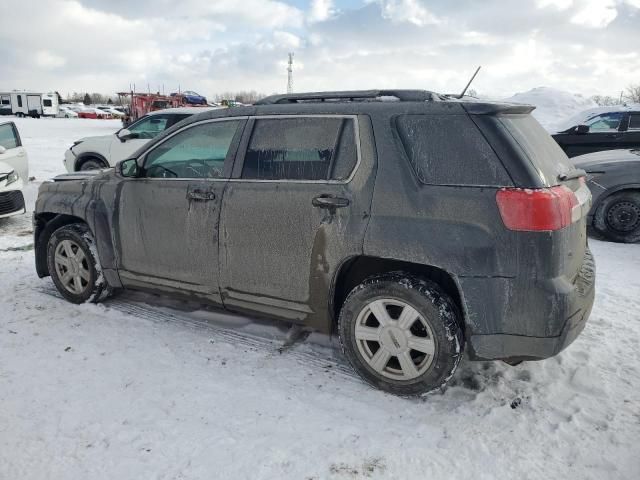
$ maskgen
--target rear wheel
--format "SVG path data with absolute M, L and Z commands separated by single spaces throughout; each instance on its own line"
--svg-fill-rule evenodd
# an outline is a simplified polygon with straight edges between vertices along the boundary
M 96 302 L 102 299 L 110 292 L 102 274 L 102 270 L 94 248 L 95 241 L 88 227 L 84 224 L 77 223 L 61 227 L 53 233 L 48 243 L 47 258 L 49 272 L 56 287 L 63 297 L 73 303 Z
M 106 168 L 103 162 L 99 160 L 94 158 L 90 158 L 82 163 L 80 167 L 80 171 L 92 170 L 96 170 L 104 168 Z
M 640 242 L 640 192 L 631 190 L 616 193 L 604 199 L 596 210 L 594 217 L 594 228 L 609 240 L 626 243 Z
M 394 394 L 408 396 L 424 394 L 445 384 L 455 371 L 462 355 L 463 337 L 459 326 L 460 316 L 455 305 L 447 294 L 435 283 L 400 272 L 396 272 L 369 278 L 353 290 L 347 298 L 341 310 L 339 321 L 340 340 L 346 356 L 357 373 L 371 385 Z

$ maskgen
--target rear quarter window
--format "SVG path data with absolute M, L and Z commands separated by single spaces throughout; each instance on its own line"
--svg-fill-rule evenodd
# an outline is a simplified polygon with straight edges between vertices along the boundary
M 396 118 L 396 128 L 407 156 L 417 176 L 422 183 L 437 185 L 494 186 L 507 186 L 512 184 L 511 180 L 499 159 L 471 119 L 466 115 L 402 115 Z
M 501 123 L 532 164 L 545 185 L 550 186 L 558 184 L 558 177 L 574 169 L 565 153 L 544 128 L 529 114 L 498 115 L 497 121 Z

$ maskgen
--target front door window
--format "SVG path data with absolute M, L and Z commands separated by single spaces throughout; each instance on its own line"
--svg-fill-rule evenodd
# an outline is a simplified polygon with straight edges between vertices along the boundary
M 178 133 L 159 145 L 153 150 L 147 154 L 142 175 L 149 178 L 225 178 L 224 162 L 240 121 L 222 121 L 220 122 L 210 122 L 193 126 Z
M 590 127 L 590 132 L 606 132 L 617 131 L 620 125 L 620 123 L 623 117 L 623 112 L 614 112 L 600 115 L 589 120 L 585 123 Z

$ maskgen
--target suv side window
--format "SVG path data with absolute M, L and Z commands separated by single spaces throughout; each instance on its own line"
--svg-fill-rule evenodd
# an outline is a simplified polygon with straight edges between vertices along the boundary
M 167 128 L 170 117 L 169 115 L 150 115 L 143 118 L 129 127 L 128 128 L 132 133 L 136 133 L 138 139 L 152 139 Z
M 357 152 L 354 121 L 350 118 L 330 117 L 273 118 L 256 119 L 254 127 L 245 156 L 241 178 L 246 179 L 281 180 L 344 180 L 350 175 L 357 162 Z
M 236 120 L 229 120 L 194 125 L 176 134 L 158 145 L 146 155 L 142 176 L 149 178 L 223 178 L 225 160 L 240 121 Z
M 396 127 L 407 155 L 419 180 L 425 184 L 448 185 L 503 186 L 511 184 L 511 180 L 504 167 L 473 121 L 466 115 L 402 115 L 396 118 Z
M 0 145 L 7 149 L 11 149 L 16 148 L 20 145 L 13 126 L 12 124 L 4 124 L 0 126 Z
M 623 116 L 623 112 L 613 112 L 611 113 L 603 114 L 590 119 L 584 123 L 590 127 L 590 132 L 598 132 L 617 131 Z
M 640 113 L 636 114 L 631 114 L 629 118 L 628 130 L 640 130 Z

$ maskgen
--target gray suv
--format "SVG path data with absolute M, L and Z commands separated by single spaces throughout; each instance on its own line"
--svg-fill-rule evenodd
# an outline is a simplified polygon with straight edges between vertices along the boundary
M 588 320 L 594 297 L 594 264 L 587 245 L 586 218 L 591 199 L 582 171 L 574 168 L 560 148 L 531 116 L 532 106 L 461 101 L 427 91 L 397 90 L 311 93 L 268 97 L 254 106 L 206 112 L 176 124 L 110 171 L 63 175 L 41 186 L 34 216 L 37 273 L 51 276 L 59 292 L 71 302 L 98 301 L 117 289 L 141 289 L 208 302 L 234 312 L 268 316 L 311 329 L 338 334 L 347 358 L 364 381 L 398 395 L 418 395 L 442 386 L 452 376 L 465 349 L 471 359 L 500 359 L 511 363 L 553 357 L 576 338 Z

